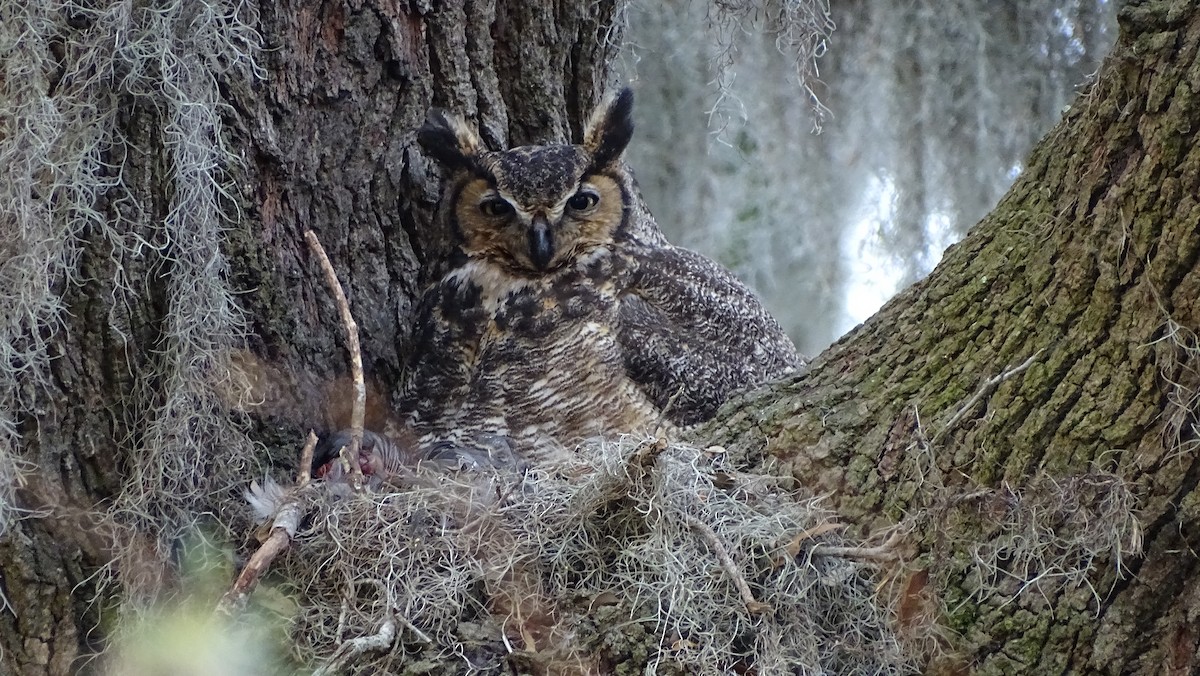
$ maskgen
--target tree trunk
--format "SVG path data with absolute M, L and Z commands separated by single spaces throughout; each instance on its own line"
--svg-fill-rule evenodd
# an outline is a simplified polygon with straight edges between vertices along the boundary
M 908 566 L 892 573 L 908 584 L 907 595 L 927 572 L 956 657 L 941 660 L 987 674 L 1035 673 L 1188 674 L 1199 670 L 1200 532 L 1196 526 L 1200 396 L 1200 231 L 1200 154 L 1195 133 L 1200 127 L 1200 16 L 1195 3 L 1132 3 L 1120 13 L 1121 38 L 1093 85 L 1033 152 L 1022 175 L 996 209 L 948 252 L 935 272 L 888 303 L 877 315 L 821 355 L 803 380 L 756 393 L 725 409 L 701 436 L 747 452 L 819 493 L 866 534 L 900 522 L 913 527 Z M 1123 502 L 1136 497 L 1137 522 L 1130 521 Z
M 91 110 L 103 142 L 83 177 L 107 188 L 70 209 L 64 261 L 45 281 L 67 308 L 53 320 L 15 326 L 44 341 L 45 366 L 5 376 L 2 406 L 14 409 L 21 442 L 0 456 L 16 488 L 15 507 L 30 511 L 0 539 L 5 609 L 0 614 L 0 671 L 16 674 L 68 674 L 103 643 L 115 600 L 105 575 L 115 575 L 125 596 L 180 585 L 159 561 L 181 557 L 176 542 L 195 525 L 232 541 L 251 528 L 244 514 L 222 511 L 267 464 L 291 464 L 305 426 L 338 418 L 327 384 L 347 370 L 335 309 L 302 236 L 314 229 L 338 270 L 361 328 L 364 363 L 377 383 L 395 383 L 418 290 L 448 246 L 430 227 L 437 173 L 416 148 L 413 135 L 430 104 L 461 111 L 494 146 L 579 137 L 583 118 L 605 88 L 619 35 L 619 2 L 314 3 L 151 8 L 114 5 L 88 11 L 0 5 L 28 26 L 19 55 L 34 71 L 5 70 L 4 86 L 59 111 Z M 1009 195 L 934 272 L 820 357 L 807 377 L 742 397 L 699 434 L 824 495 L 865 537 L 900 522 L 913 529 L 893 570 L 900 625 L 930 640 L 934 668 L 1016 672 L 1188 673 L 1200 666 L 1197 458 L 1200 205 L 1199 7 L 1178 1 L 1131 3 L 1121 12 L 1121 40 L 1091 89 L 1038 148 Z M 263 385 L 229 376 L 246 347 L 289 406 L 262 410 L 242 390 L 264 397 Z M 41 197 L 49 214 L 69 197 L 58 184 Z M 24 228 L 26 214 L 4 213 Z
M 433 266 L 448 244 L 429 224 L 438 188 L 438 172 L 416 147 L 415 132 L 432 104 L 455 110 L 479 125 L 486 140 L 496 146 L 580 137 L 584 117 L 604 92 L 620 32 L 617 2 L 344 2 L 101 4 L 96 7 L 0 1 L 6 44 L 19 45 L 3 76 L 5 98 L 17 117 L 0 131 L 0 142 L 42 130 L 55 112 L 66 117 L 46 133 L 95 134 L 104 148 L 84 148 L 70 158 L 94 171 L 81 179 L 113 185 L 95 200 L 63 209 L 72 229 L 58 241 L 71 263 L 43 274 L 67 309 L 32 329 L 17 315 L 3 336 L 19 345 L 31 340 L 20 331 L 47 335 L 41 372 L 6 373 L 0 410 L 12 406 L 21 440 L 5 436 L 4 471 L 17 483 L 15 506 L 39 517 L 18 520 L 0 542 L 5 608 L 0 614 L 0 671 L 11 674 L 69 674 L 101 646 L 114 602 L 106 578 L 116 576 L 124 594 L 153 593 L 166 573 L 153 561 L 174 556 L 187 519 L 239 494 L 266 464 L 290 463 L 305 430 L 334 418 L 320 387 L 349 368 L 335 307 L 302 235 L 314 229 L 338 270 L 360 326 L 364 360 L 372 381 L 395 383 L 424 263 Z M 48 183 L 32 140 L 4 150 L 32 165 L 25 179 L 63 202 L 75 194 Z M 230 352 L 245 346 L 269 367 L 258 383 L 229 378 Z M 243 515 L 222 513 L 200 521 L 203 528 L 240 539 L 249 527 Z M 256 412 L 239 387 L 292 404 L 242 419 L 228 409 Z M 39 226 L 34 206 L 4 213 L 20 228 Z M 18 274 L 29 274 L 14 257 L 3 262 Z

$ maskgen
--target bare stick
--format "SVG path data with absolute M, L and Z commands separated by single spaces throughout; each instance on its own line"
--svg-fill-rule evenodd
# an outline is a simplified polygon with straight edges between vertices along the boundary
M 247 598 L 261 576 L 279 554 L 287 549 L 300 526 L 301 521 L 306 511 L 306 501 L 302 497 L 306 492 L 296 492 L 281 506 L 275 517 L 270 534 L 264 543 L 252 556 L 229 591 L 224 594 L 216 609 L 217 614 L 231 616 L 246 605 Z
M 243 568 L 229 591 L 224 594 L 215 611 L 219 615 L 230 616 L 245 607 L 248 597 L 262 575 L 277 556 L 289 547 L 307 510 L 309 501 L 307 497 L 310 493 L 305 490 L 311 483 L 311 467 L 318 437 L 310 430 L 301 454 L 300 468 L 298 472 L 297 487 L 289 492 L 276 512 L 269 535 Z
M 895 531 L 884 544 L 874 547 L 862 547 L 819 545 L 815 546 L 812 550 L 813 555 L 880 561 L 890 561 L 899 558 L 899 554 L 896 549 L 903 537 L 901 533 Z
M 983 382 L 974 395 L 954 414 L 934 437 L 930 444 L 935 444 L 949 432 L 976 404 L 993 391 L 1004 381 L 1024 371 L 1031 365 L 1042 350 L 1039 349 L 1025 361 L 1021 364 L 1005 371 L 998 375 Z
M 357 491 L 362 489 L 364 479 L 358 458 L 361 448 L 365 418 L 365 398 L 366 394 L 357 323 L 353 318 L 345 295 L 336 273 L 316 235 L 310 230 L 306 230 L 304 236 L 310 248 L 321 264 L 326 282 L 335 297 L 347 336 L 347 348 L 350 354 L 352 374 L 355 391 L 351 417 L 351 437 L 349 449 L 351 486 Z
M 311 472 L 315 448 L 318 438 L 312 430 L 310 430 L 306 439 L 306 443 L 302 451 L 298 475 L 297 488 L 305 488 L 311 481 Z
M 836 522 L 826 522 L 805 530 L 792 537 L 784 549 L 790 557 L 794 558 L 798 556 L 800 552 L 802 544 L 806 541 L 812 539 L 829 532 L 845 529 L 847 524 Z M 777 565 L 782 564 L 780 560 Z
M 394 616 L 421 641 L 427 644 L 431 644 L 433 643 L 432 639 L 419 628 L 404 616 L 398 613 Z M 503 638 L 503 632 L 501 632 L 502 636 Z
M 689 527 L 698 532 L 704 539 L 734 583 L 748 612 L 752 614 L 759 614 L 771 611 L 770 605 L 756 601 L 748 585 L 718 535 L 706 524 L 691 515 L 684 514 L 685 520 Z
M 335 652 L 329 663 L 314 671 L 314 676 L 338 673 L 351 659 L 368 651 L 381 651 L 389 649 L 395 640 L 396 634 L 396 622 L 393 617 L 385 620 L 376 634 L 352 639 L 341 644 Z

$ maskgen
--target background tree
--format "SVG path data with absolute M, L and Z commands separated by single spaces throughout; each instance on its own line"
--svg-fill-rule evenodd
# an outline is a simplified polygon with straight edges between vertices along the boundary
M 1 76 L 0 161 L 11 173 L 2 186 L 0 423 L 5 534 L 0 546 L 5 612 L 0 614 L 3 669 L 11 673 L 67 673 L 101 644 L 122 613 L 187 583 L 165 565 L 196 532 L 235 543 L 249 528 L 239 494 L 266 466 L 293 463 L 294 446 L 314 411 L 335 418 L 324 387 L 346 369 L 332 306 L 303 245 L 303 228 L 317 229 L 346 285 L 362 329 L 364 357 L 375 381 L 394 383 L 424 263 L 434 263 L 447 242 L 428 228 L 437 175 L 414 145 L 413 132 L 431 103 L 463 111 L 495 145 L 578 137 L 583 117 L 607 85 L 621 33 L 616 3 L 282 4 L 259 7 L 230 3 L 4 3 L 0 6 L 0 42 L 8 56 Z M 1034 152 L 1010 194 L 934 272 L 821 357 L 808 376 L 731 404 L 701 436 L 824 495 L 864 539 L 900 522 L 912 529 L 883 577 L 895 581 L 899 626 L 927 644 L 939 667 L 984 672 L 1188 673 L 1197 665 L 1196 577 L 1198 287 L 1196 70 L 1200 17 L 1194 1 L 1129 3 L 1121 12 L 1121 39 L 1095 84 Z M 263 389 L 232 367 L 249 352 L 289 378 L 268 412 L 242 394 Z
M 816 354 L 875 311 L 892 294 L 930 272 L 946 246 L 962 237 L 1005 193 L 1034 143 L 1053 126 L 1111 46 L 1115 31 L 1115 5 L 1107 0 L 988 2 L 964 0 L 881 3 L 843 1 L 832 4 L 767 2 L 757 12 L 749 3 L 631 3 L 630 26 L 620 63 L 625 78 L 638 84 L 640 97 L 639 144 L 631 150 L 647 200 L 673 241 L 715 257 L 752 283 L 804 353 Z M 815 77 L 814 55 L 819 54 L 820 80 Z

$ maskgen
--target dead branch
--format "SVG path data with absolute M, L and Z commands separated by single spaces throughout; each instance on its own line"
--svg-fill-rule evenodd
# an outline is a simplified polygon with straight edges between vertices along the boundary
M 277 512 L 269 535 L 242 570 L 229 591 L 224 594 L 215 611 L 219 615 L 231 616 L 245 607 L 249 595 L 262 575 L 278 555 L 287 549 L 300 526 L 302 519 L 307 512 L 310 492 L 298 489 L 290 493 Z
M 818 545 L 812 548 L 813 556 L 830 556 L 855 559 L 878 561 L 892 561 L 899 558 L 898 545 L 903 541 L 903 535 L 899 532 L 895 532 L 883 544 L 873 547 Z
M 351 416 L 351 436 L 349 455 L 352 461 L 349 468 L 351 485 L 355 491 L 362 490 L 364 479 L 358 459 L 362 442 L 365 417 L 365 399 L 366 393 L 360 345 L 357 325 L 351 313 L 346 296 L 326 253 L 313 231 L 306 230 L 304 236 L 310 248 L 321 264 L 326 282 L 335 298 L 347 336 L 347 349 L 350 354 L 352 375 L 355 393 Z
M 756 601 L 747 583 L 719 537 L 708 525 L 693 516 L 683 514 L 688 526 L 700 534 L 718 559 L 724 569 L 735 585 L 748 612 L 752 614 L 761 614 L 772 610 L 770 605 Z
M 249 594 L 257 584 L 258 580 L 277 556 L 288 548 L 308 510 L 310 493 L 307 489 L 311 482 L 311 466 L 318 438 L 311 429 L 302 450 L 296 489 L 290 491 L 277 510 L 269 534 L 242 570 L 229 591 L 224 594 L 215 611 L 219 615 L 230 616 L 245 607 Z
M 780 566 L 789 558 L 794 559 L 799 555 L 803 543 L 826 533 L 847 528 L 847 524 L 832 521 L 819 524 L 811 528 L 804 530 L 792 537 L 784 548 L 788 558 L 781 556 L 775 557 L 773 562 L 776 567 Z
M 404 616 L 398 613 L 394 616 L 402 625 L 408 629 L 415 635 L 417 639 L 426 644 L 432 644 L 433 640 L 418 627 Z
M 313 672 L 315 676 L 325 676 L 329 674 L 338 673 L 351 659 L 368 651 L 381 651 L 389 649 L 395 640 L 396 636 L 396 618 L 389 618 L 383 622 L 376 634 L 357 638 L 346 641 L 340 645 L 328 663 Z
M 994 377 L 983 382 L 974 395 L 958 409 L 934 437 L 930 444 L 936 444 L 968 413 L 986 396 L 992 392 L 1004 381 L 1024 371 L 1029 368 L 1042 350 L 1038 350 L 1021 364 L 1005 371 Z
M 309 485 L 311 481 L 311 474 L 313 458 L 318 438 L 314 432 L 310 430 L 306 439 L 306 443 L 302 451 L 297 483 L 297 488 L 303 488 Z

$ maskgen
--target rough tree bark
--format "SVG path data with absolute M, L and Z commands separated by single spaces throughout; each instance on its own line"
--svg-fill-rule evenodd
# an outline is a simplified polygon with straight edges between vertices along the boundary
M 182 252 L 224 262 L 203 273 L 226 278 L 246 314 L 245 346 L 286 373 L 302 374 L 289 385 L 300 390 L 347 372 L 347 359 L 332 303 L 302 239 L 306 227 L 315 230 L 340 273 L 360 325 L 365 364 L 377 382 L 395 382 L 423 262 L 435 260 L 447 244 L 428 224 L 439 184 L 437 170 L 416 150 L 415 133 L 431 104 L 454 109 L 479 124 L 486 141 L 499 145 L 580 138 L 585 115 L 603 95 L 620 34 L 619 2 L 380 1 L 176 4 L 100 3 L 92 10 L 52 5 L 40 16 L 19 2 L 0 13 L 21 20 L 26 9 L 42 24 L 15 27 L 19 46 L 46 52 L 48 71 L 18 75 L 36 79 L 48 106 L 59 106 L 71 80 L 97 76 L 76 70 L 89 54 L 109 52 L 102 84 L 118 99 L 117 144 L 103 159 L 119 166 L 122 181 L 95 206 L 123 239 L 145 241 L 135 252 L 98 226 L 80 232 L 77 285 L 55 280 L 69 307 L 51 347 L 51 379 L 28 410 L 19 411 L 20 457 L 36 464 L 18 495 L 19 506 L 47 516 L 22 520 L 0 539 L 0 567 L 7 606 L 0 602 L 0 671 L 12 674 L 70 674 L 99 646 L 101 614 L 111 602 L 97 599 L 97 571 L 111 559 L 111 532 L 96 526 L 92 514 L 108 508 L 124 490 L 142 491 L 128 468 L 148 461 L 156 410 L 162 412 L 180 369 L 167 363 L 178 317 L 191 311 L 171 290 L 183 277 L 177 259 Z M 159 226 L 177 203 L 178 138 L 163 131 L 173 116 L 200 109 L 209 94 L 220 108 L 220 132 L 231 155 L 201 165 L 220 171 L 227 221 L 219 251 L 188 251 L 188 235 L 174 240 Z M 314 423 L 313 392 L 271 392 L 298 401 L 292 413 L 251 419 L 252 437 L 282 451 L 275 460 L 295 452 L 297 430 Z M 250 21 L 263 42 L 256 58 L 266 77 L 241 77 L 224 62 L 230 53 L 202 40 L 228 38 L 229 17 Z M 198 453 L 218 464 L 246 448 L 231 440 L 213 439 Z M 164 44 L 167 58 L 145 64 L 135 61 L 145 50 Z M 150 92 L 129 92 L 138 76 L 153 83 Z M 108 29 L 107 42 L 93 39 Z
M 1037 149 L 1010 194 L 934 272 L 820 357 L 808 376 L 734 401 L 702 435 L 743 450 L 829 498 L 865 536 L 909 518 L 915 529 L 895 578 L 923 592 L 949 632 L 934 668 L 977 670 L 982 673 L 1188 673 L 1200 664 L 1198 480 L 1196 416 L 1200 371 L 1195 333 L 1200 327 L 1200 153 L 1195 136 L 1200 126 L 1200 6 L 1179 0 L 1130 3 L 1121 13 L 1121 39 L 1096 82 Z M 342 276 L 361 328 L 365 361 L 377 382 L 394 382 L 423 268 L 435 263 L 446 242 L 428 227 L 437 178 L 414 144 L 414 131 L 431 103 L 463 111 L 496 145 L 578 137 L 582 118 L 608 84 L 621 3 L 484 1 L 435 3 L 324 2 L 263 4 L 257 16 L 265 80 L 216 75 L 226 143 L 243 161 L 222 167 L 238 190 L 225 196 L 232 218 L 219 253 L 247 321 L 245 344 L 256 355 L 320 382 L 346 370 L 333 306 L 304 249 L 303 230 L 316 230 Z M 37 465 L 17 499 L 39 515 L 18 521 L 0 542 L 5 608 L 0 614 L 0 671 L 16 674 L 69 674 L 104 639 L 94 573 L 109 560 L 111 530 L 94 528 L 92 515 L 128 491 L 149 434 L 141 417 L 169 396 L 160 351 L 171 332 L 173 259 L 157 249 L 134 256 L 94 229 L 81 232 L 80 283 L 62 288 L 69 310 L 52 341 L 51 381 L 19 415 L 23 458 Z M 1004 520 L 914 518 L 947 513 L 954 501 L 986 501 L 977 513 L 1003 512 L 1018 493 L 1085 484 L 1090 476 L 1106 490 L 1078 488 L 1082 508 L 1111 495 L 1109 483 L 1123 480 L 1139 499 L 1144 555 L 1100 554 L 1087 585 L 1068 585 L 1015 595 L 1020 578 L 987 586 L 946 540 L 987 541 Z M 119 88 L 119 72 L 111 83 L 120 98 L 121 186 L 96 206 L 118 227 L 162 245 L 155 223 L 170 212 L 173 154 L 163 135 L 164 106 Z M 250 436 L 287 453 L 300 442 L 296 421 L 250 417 Z M 121 295 L 113 289 L 118 262 L 139 292 Z M 1117 523 L 1113 542 L 1136 546 L 1137 532 Z M 65 21 L 63 32 L 91 30 L 85 22 Z M 216 443 L 203 453 L 218 463 L 224 449 Z
M 869 532 L 923 511 L 944 509 L 943 495 L 1000 488 L 1004 503 L 1021 489 L 1109 471 L 1130 485 L 1139 502 L 1141 532 L 1129 527 L 1124 542 L 1143 545 L 1141 557 L 1114 549 L 1095 561 L 1090 585 L 1071 585 L 1045 593 L 1012 595 L 1026 580 L 1018 577 L 982 595 L 968 565 L 938 563 L 947 538 L 968 542 L 1003 537 L 999 523 L 1006 504 L 984 508 L 993 518 L 959 524 L 934 518 L 917 527 L 911 572 L 948 567 L 937 591 L 960 656 L 943 662 L 969 667 L 972 673 L 1091 673 L 1188 674 L 1200 669 L 1198 479 L 1200 273 L 1200 156 L 1196 137 L 1200 116 L 1200 15 L 1194 2 L 1131 3 L 1120 12 L 1120 39 L 1095 82 L 1032 153 L 1022 175 L 998 207 L 951 250 L 931 276 L 900 294 L 868 321 L 821 355 L 807 377 L 730 405 L 706 432 L 714 440 L 765 455 L 802 483 L 829 497 L 836 509 Z

